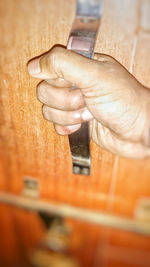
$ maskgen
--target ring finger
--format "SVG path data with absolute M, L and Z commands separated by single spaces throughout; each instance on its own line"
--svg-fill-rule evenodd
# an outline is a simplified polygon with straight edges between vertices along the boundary
M 44 118 L 53 123 L 56 124 L 63 126 L 69 126 L 82 123 L 83 122 L 91 120 L 93 117 L 91 113 L 89 112 L 87 108 L 77 109 L 79 110 L 73 111 L 64 111 L 52 108 L 45 105 L 43 107 L 43 114 Z

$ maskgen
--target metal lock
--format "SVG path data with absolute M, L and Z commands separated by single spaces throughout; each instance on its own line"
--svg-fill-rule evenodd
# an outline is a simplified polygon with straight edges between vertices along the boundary
M 32 256 L 31 261 L 34 267 L 79 267 L 79 264 L 77 260 L 72 257 L 69 253 L 70 240 L 69 235 L 69 230 L 64 223 L 63 218 L 58 216 L 50 215 L 43 213 L 38 214 L 40 215 L 45 224 L 47 228 L 47 230 L 43 238 L 43 239 L 37 248 L 34 252 Z

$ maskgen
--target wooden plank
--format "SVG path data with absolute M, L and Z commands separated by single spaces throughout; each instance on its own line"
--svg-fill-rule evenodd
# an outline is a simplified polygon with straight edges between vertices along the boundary
M 2 156 L 4 156 L 2 152 L 2 148 L 0 143 L 0 191 L 2 191 L 6 190 L 6 178 L 4 164 L 4 157 Z
M 72 220 L 66 219 L 66 223 L 70 229 L 71 235 L 71 246 L 70 250 L 73 256 L 77 258 L 81 265 L 81 267 L 83 266 L 89 267 L 94 266 L 95 259 L 95 255 L 97 250 L 97 245 L 100 241 L 100 237 L 104 228 L 90 224 L 79 221 Z
M 140 235 L 135 234 L 120 230 L 105 229 L 105 233 L 103 237 L 103 239 L 100 239 L 99 245 L 99 249 L 97 251 L 97 256 L 95 259 L 95 265 L 93 265 L 97 267 L 100 266 L 100 263 L 109 266 L 113 267 L 118 266 L 127 266 L 131 267 L 136 266 L 149 266 L 150 260 L 150 255 L 149 257 L 150 249 L 150 238 Z M 102 238 L 102 237 L 99 236 L 99 238 Z
M 150 33 L 141 31 L 140 33 L 139 31 L 137 46 L 134 63 L 133 66 L 133 73 L 141 83 L 150 88 L 150 74 L 149 76 L 150 70 L 150 55 L 149 51 L 150 39 Z M 149 8 L 150 6 L 150 1 L 149 3 Z
M 16 208 L 13 208 L 8 205 L 4 205 L 0 204 L 0 235 L 1 239 L 0 246 L 0 266 L 11 267 L 15 266 L 16 267 L 22 266 L 23 267 L 30 267 L 30 258 L 34 248 L 39 244 L 43 236 L 45 229 L 40 218 L 38 214 Z
M 3 73 L 3 77 L 1 81 L 1 87 L 2 89 L 1 96 L 3 103 L 2 109 L 3 113 L 4 123 L 1 128 L 3 140 L 3 148 L 6 151 L 10 169 L 9 182 L 15 192 L 20 191 L 22 184 L 22 177 L 29 174 L 37 177 L 37 169 L 39 176 L 43 171 L 43 178 L 51 172 L 52 178 L 55 172 L 54 167 L 55 158 L 51 156 L 54 150 L 54 145 L 53 130 L 51 126 L 47 124 L 47 133 L 45 122 L 42 117 L 40 109 L 40 105 L 36 99 L 35 87 L 36 81 L 30 82 L 29 76 L 27 75 L 26 66 L 27 61 L 32 57 L 49 49 L 54 43 L 59 42 L 59 37 L 62 43 L 67 39 L 64 37 L 68 35 L 69 19 L 67 6 L 62 15 L 63 3 L 58 0 L 58 6 L 53 3 L 46 1 L 44 6 L 42 2 L 36 1 L 21 1 L 8 1 L 7 2 L 1 1 L 1 20 L 3 40 L 1 44 L 1 49 L 5 51 L 1 55 L 1 68 Z M 63 32 L 59 30 L 60 23 L 62 26 Z M 70 9 L 70 21 L 73 16 Z M 58 17 L 57 23 L 55 16 L 56 12 Z M 64 27 L 67 18 L 67 24 L 65 28 Z M 57 34 L 58 30 L 60 33 L 58 38 Z M 31 30 L 31 23 L 34 28 Z M 38 110 L 38 119 L 36 113 Z M 55 142 L 57 148 L 57 139 Z M 7 35 L 3 34 L 7 31 Z M 5 52 L 8 55 L 5 57 Z M 36 160 L 37 156 L 40 159 Z M 39 162 L 38 167 L 36 162 Z M 45 159 L 45 153 L 47 156 Z M 36 40 L 34 39 L 36 35 Z
M 7 266 L 5 267 L 14 266 L 19 266 L 20 262 L 21 262 L 22 252 L 19 248 L 18 243 L 18 242 L 14 227 L 12 210 L 10 207 L 1 204 L 0 207 L 0 235 L 1 239 L 0 246 L 0 266 Z
M 84 222 L 66 218 L 65 223 L 69 230 L 70 242 L 69 254 L 78 259 L 81 264 L 81 267 L 99 266 L 108 263 L 112 266 L 119 266 L 119 264 L 133 266 L 137 264 L 140 266 L 147 266 L 150 261 L 149 253 L 150 249 L 150 237 L 147 237 L 129 232 L 107 228 Z M 44 226 L 38 214 L 18 208 L 13 208 L 6 205 L 4 206 L 1 205 L 0 210 L 2 217 L 0 221 L 1 247 L 0 245 L 0 263 L 4 266 L 10 266 L 9 263 L 14 264 L 11 266 L 30 266 L 30 261 L 32 253 L 40 244 L 43 239 L 45 232 Z M 106 233 L 109 238 L 106 241 Z M 7 242 L 9 243 L 9 248 L 7 243 Z M 7 257 L 9 252 L 9 258 Z
M 11 208 L 13 214 L 14 222 L 16 230 L 16 234 L 18 238 L 19 242 L 19 247 L 21 247 L 23 254 L 24 259 L 29 263 L 31 259 L 33 251 L 40 243 L 43 238 L 44 235 L 46 230 L 44 223 L 40 217 L 38 213 L 32 212 L 14 207 L 13 208 L 11 206 Z

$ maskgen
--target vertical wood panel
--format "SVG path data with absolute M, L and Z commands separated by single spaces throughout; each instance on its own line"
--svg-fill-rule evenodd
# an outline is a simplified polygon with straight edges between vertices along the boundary
M 0 191 L 2 191 L 6 190 L 6 178 L 4 164 L 4 160 L 2 150 L 1 143 L 0 146 Z
M 0 245 L 0 266 L 7 267 L 30 267 L 30 258 L 34 249 L 42 239 L 45 229 L 40 218 L 37 214 L 8 206 L 9 205 L 0 205 L 0 236 L 1 240 Z
M 146 31 L 150 31 L 150 20 L 149 16 L 150 12 L 150 5 L 149 0 L 141 0 L 141 18 L 140 22 L 141 30 Z
M 41 196 L 47 198 L 59 200 L 76 205 L 98 209 L 107 209 L 107 205 L 111 200 L 110 191 L 112 191 L 112 183 L 115 184 L 116 161 L 116 157 L 110 153 L 103 150 L 93 143 L 91 144 L 92 154 L 92 175 L 89 177 L 76 176 L 72 174 L 71 165 L 71 158 L 68 143 L 68 138 L 59 136 L 55 133 L 52 125 L 43 119 L 41 112 L 41 105 L 36 98 L 36 88 L 37 80 L 28 76 L 26 68 L 26 64 L 29 59 L 46 51 L 56 43 L 60 43 L 66 45 L 68 36 L 75 13 L 75 1 L 71 1 L 57 0 L 45 1 L 43 6 L 43 1 L 36 0 L 32 1 L 7 0 L 0 3 L 1 17 L 0 19 L 2 27 L 0 60 L 1 78 L 0 82 L 1 86 L 1 96 L 2 102 L 1 111 L 3 114 L 3 123 L 1 127 L 2 144 L 9 167 L 9 172 L 8 177 L 10 190 L 15 193 L 21 193 L 23 186 L 23 176 L 29 176 L 37 178 L 40 182 Z M 101 24 L 96 47 L 96 51 L 107 53 L 115 57 L 119 60 L 129 69 L 138 17 L 138 1 L 134 0 L 132 1 L 106 0 L 104 3 L 104 12 Z M 126 26 L 128 21 L 130 28 Z
M 102 254 L 103 260 L 107 266 L 112 266 L 110 267 L 119 266 L 145 266 L 143 267 L 149 266 L 150 262 L 150 255 L 149 257 L 150 249 L 150 238 L 131 233 L 119 230 L 116 230 L 108 229 L 108 233 L 109 237 L 108 241 L 103 248 L 103 252 Z M 99 263 L 101 259 L 102 258 L 99 258 Z M 99 266 L 98 264 L 97 267 Z
M 17 238 L 16 233 L 14 228 L 13 215 L 11 208 L 8 208 L 10 207 L 4 205 L 0 205 L 0 240 L 1 238 L 0 247 L 0 266 L 10 267 L 17 266 L 19 267 L 19 265 L 21 262 L 22 252 L 19 247 Z

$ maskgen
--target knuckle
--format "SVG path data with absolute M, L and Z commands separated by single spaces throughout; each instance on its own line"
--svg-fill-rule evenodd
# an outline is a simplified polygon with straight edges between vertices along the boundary
M 70 105 L 73 110 L 78 109 L 82 107 L 83 107 L 83 103 L 82 102 L 84 101 L 82 101 L 80 96 L 79 95 L 75 95 L 74 97 L 73 95 L 71 102 L 69 102 L 69 99 L 68 100 L 69 103 L 68 104 L 70 103 Z
M 105 54 L 95 54 L 94 57 L 94 59 L 98 61 L 103 64 L 103 68 L 104 66 L 108 67 L 110 63 L 111 66 L 111 64 L 115 64 L 117 62 L 112 56 Z
M 51 63 L 56 63 L 58 60 L 59 59 L 61 58 L 63 48 L 59 47 L 55 46 L 57 47 L 54 47 L 51 51 L 50 56 L 51 54 L 50 60 L 53 62 Z
M 56 73 L 59 77 L 61 75 L 61 71 L 60 70 L 65 63 L 65 59 L 67 51 L 66 49 L 62 47 L 57 46 L 55 47 L 51 50 L 51 53 L 49 59 L 50 60 L 49 65 L 51 65 L 54 70 L 55 68 L 55 75 Z
M 73 110 L 78 109 L 78 105 L 79 106 L 76 100 L 76 98 L 73 98 L 71 103 L 70 106 L 71 110 Z M 69 106 L 69 103 L 68 104 Z
M 57 46 L 53 47 L 53 49 L 51 51 L 52 54 L 57 55 L 61 55 L 63 50 L 64 50 L 64 48 Z

